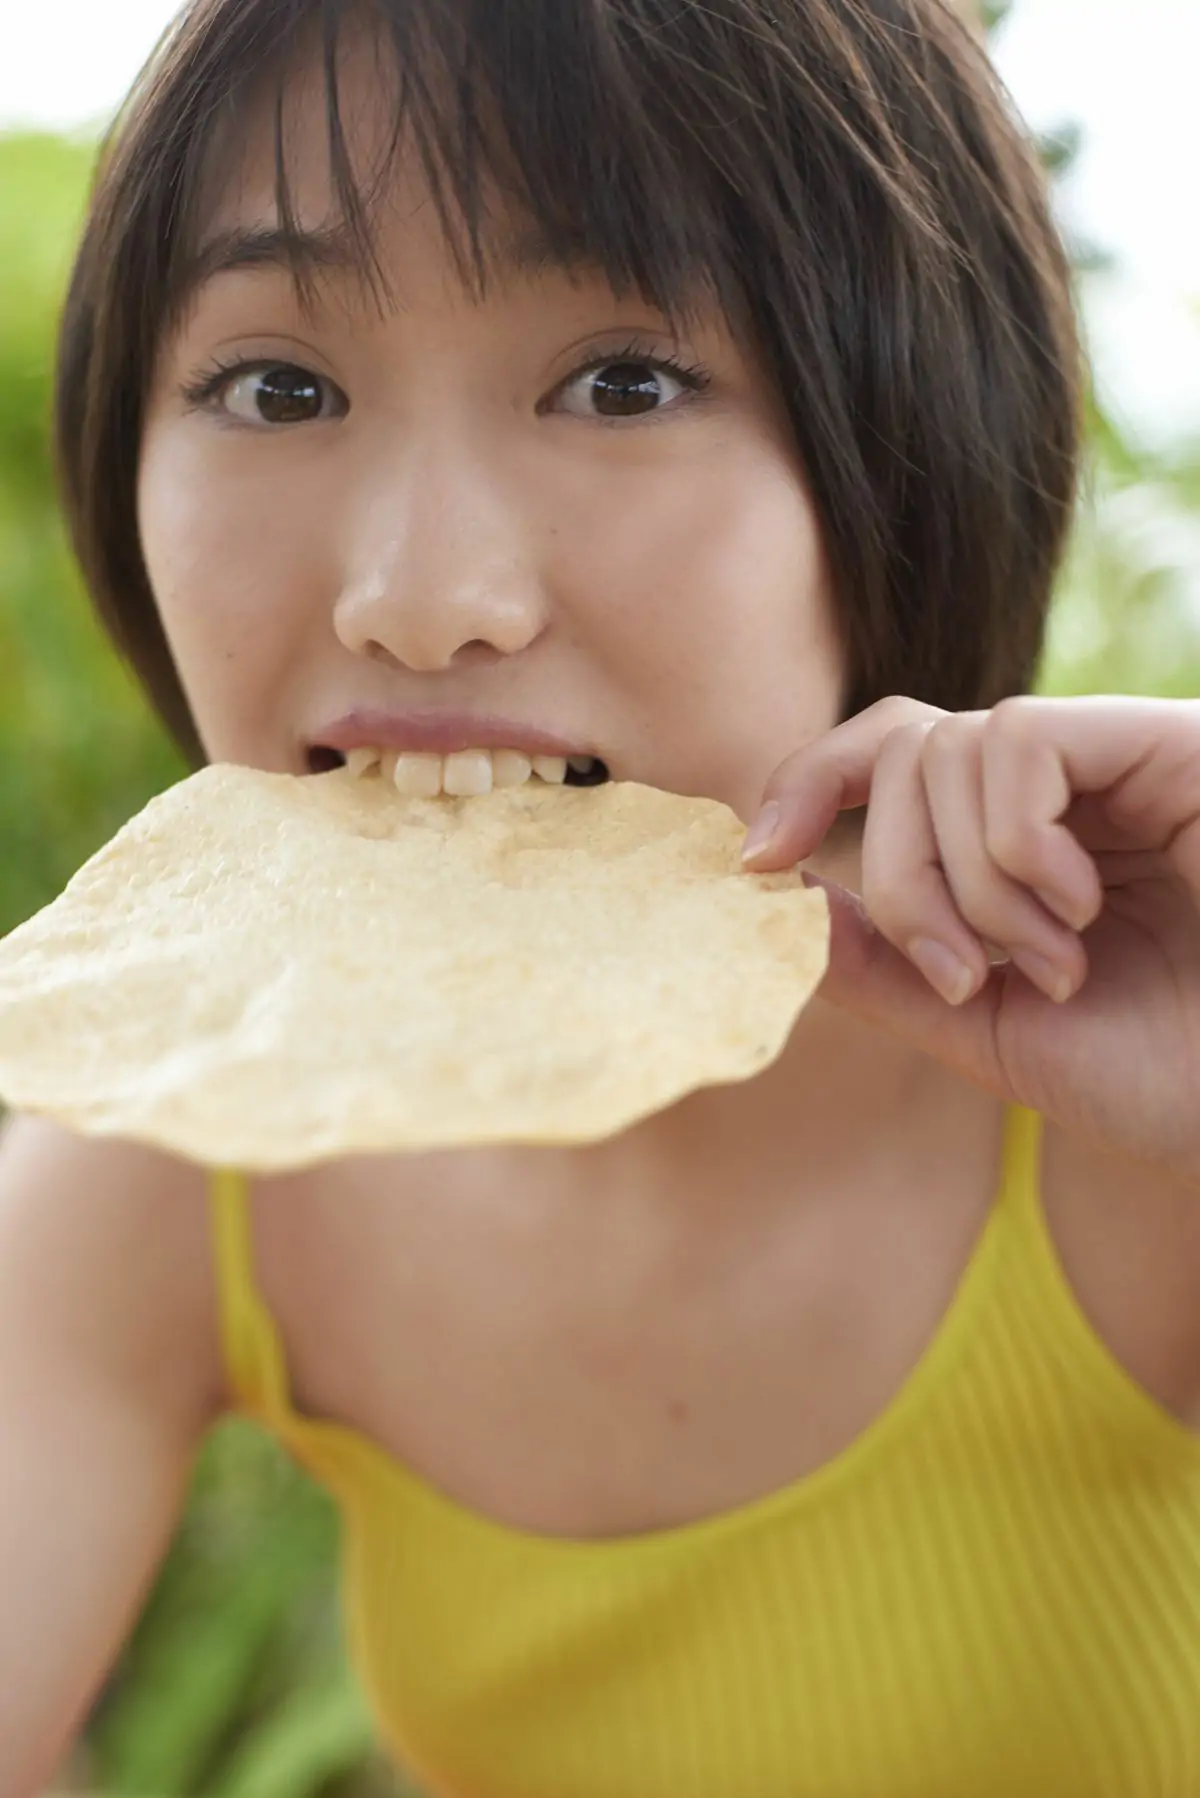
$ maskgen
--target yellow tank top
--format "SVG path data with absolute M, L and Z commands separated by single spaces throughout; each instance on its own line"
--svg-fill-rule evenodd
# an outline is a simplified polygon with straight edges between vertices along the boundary
M 444 1798 L 1197 1798 L 1200 1793 L 1200 1440 L 1132 1380 L 1094 1332 L 1067 1283 L 1040 1210 L 1036 1115 L 1015 1109 L 1009 1116 L 1001 1181 L 989 1219 L 935 1338 L 884 1413 L 830 1463 L 779 1492 L 696 1524 L 628 1538 L 581 1541 L 526 1533 L 468 1510 L 347 1426 L 300 1416 L 291 1405 L 281 1341 L 255 1287 L 245 1182 L 235 1173 L 214 1174 L 213 1208 L 227 1367 L 239 1407 L 263 1422 L 335 1497 L 343 1520 L 343 1595 L 348 1644 L 387 1746 L 429 1793 Z

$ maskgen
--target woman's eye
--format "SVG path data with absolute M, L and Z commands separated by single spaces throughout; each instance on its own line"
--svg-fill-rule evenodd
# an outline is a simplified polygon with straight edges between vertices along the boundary
M 614 418 L 639 416 L 660 410 L 688 389 L 688 383 L 661 364 L 648 360 L 614 360 L 581 372 L 563 388 L 565 409 L 577 416 Z
M 223 376 L 211 397 L 221 411 L 251 425 L 281 426 L 311 422 L 329 414 L 322 414 L 322 393 L 336 391 L 328 381 L 295 365 L 271 363 L 231 370 Z

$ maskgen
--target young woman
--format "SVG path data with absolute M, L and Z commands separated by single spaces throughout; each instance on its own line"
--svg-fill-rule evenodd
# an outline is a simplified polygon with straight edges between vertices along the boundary
M 65 504 L 100 614 L 193 756 L 303 774 L 374 748 L 402 786 L 413 755 L 508 751 L 575 758 L 572 779 L 623 778 L 724 800 L 751 824 L 752 869 L 802 863 L 829 887 L 835 923 L 831 972 L 777 1065 L 746 1085 L 709 1090 L 598 1146 L 353 1159 L 284 1178 L 218 1181 L 160 1154 L 17 1119 L 0 1154 L 0 1795 L 31 1798 L 113 1659 L 172 1530 L 197 1440 L 226 1405 L 255 1414 L 333 1491 L 344 1513 L 348 1636 L 387 1743 L 431 1793 L 478 1798 L 1195 1798 L 1200 1762 L 1200 705 L 1028 696 L 1074 492 L 1079 381 L 1067 273 L 1035 164 L 967 27 L 933 0 L 194 0 L 157 52 L 106 144 L 63 319 L 56 422 Z

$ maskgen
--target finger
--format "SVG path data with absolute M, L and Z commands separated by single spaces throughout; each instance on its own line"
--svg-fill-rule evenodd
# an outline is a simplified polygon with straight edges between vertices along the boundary
M 909 699 L 889 696 L 790 755 L 772 774 L 765 790 L 763 807 L 748 833 L 742 858 L 758 872 L 788 867 L 815 853 L 840 811 L 865 805 L 870 797 L 872 774 L 877 756 L 888 735 L 902 724 L 945 716 L 940 709 Z
M 1108 695 L 1055 699 L 1021 695 L 1001 701 L 989 714 L 990 731 L 1010 738 L 1014 747 L 1050 744 L 1061 755 L 1072 793 L 1103 792 L 1129 777 L 1149 772 L 1152 759 L 1160 760 L 1159 774 L 1190 757 L 1193 765 L 1200 748 L 1200 701 L 1151 699 Z M 1142 781 L 1140 799 L 1146 801 L 1157 780 Z M 1138 809 L 1131 793 L 1127 793 L 1122 809 Z
M 997 840 L 1001 843 L 1014 815 L 1014 794 L 1035 827 L 1003 851 L 1034 867 L 1074 916 L 1084 916 L 1088 904 L 1099 910 L 1098 882 L 1072 832 L 1061 827 L 1065 795 L 1104 794 L 1107 813 L 1133 846 L 1169 853 L 1183 875 L 1200 891 L 1200 701 L 1162 700 L 1106 696 L 1056 700 L 1021 697 L 1004 701 L 990 713 L 985 761 L 985 816 L 995 815 Z
M 1044 907 L 1077 931 L 1086 928 L 1100 914 L 1104 893 L 1095 863 L 1065 819 L 1074 812 L 1076 823 L 1086 808 L 1103 812 L 1096 794 L 1085 794 L 1076 802 L 1065 755 L 1042 731 L 1050 717 L 1010 708 L 991 713 L 981 739 L 981 781 L 985 843 L 991 857 L 1010 877 L 1037 893 Z
M 988 960 L 981 943 L 960 914 L 943 872 L 922 774 L 922 757 L 927 738 L 937 726 L 927 720 L 901 726 L 888 736 L 876 763 L 862 846 L 862 896 L 869 917 L 888 942 L 908 956 L 943 999 L 957 1006 L 972 996 L 988 976 Z
M 1000 868 L 990 854 L 983 825 L 982 748 L 988 713 L 951 715 L 928 731 L 922 748 L 922 774 L 937 850 L 956 909 L 970 929 L 1005 950 L 1020 971 L 1052 999 L 1061 1003 L 1076 991 L 1088 974 L 1086 956 L 1077 935 L 1043 906 L 1037 898 Z

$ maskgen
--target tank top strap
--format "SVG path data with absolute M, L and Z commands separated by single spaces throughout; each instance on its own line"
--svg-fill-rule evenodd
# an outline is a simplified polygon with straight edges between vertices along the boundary
M 1042 1116 L 1036 1111 L 1013 1103 L 1005 1112 L 999 1201 L 999 1209 L 1017 1222 L 1022 1230 L 1041 1231 L 1041 1179 L 1040 1175 L 1042 1128 Z
M 238 1407 L 269 1421 L 283 1422 L 291 1415 L 284 1355 L 278 1332 L 256 1283 L 248 1181 L 242 1172 L 218 1168 L 210 1173 L 210 1203 L 221 1349 L 227 1382 Z

